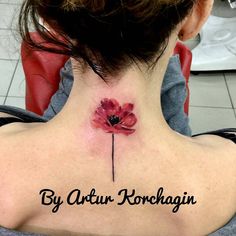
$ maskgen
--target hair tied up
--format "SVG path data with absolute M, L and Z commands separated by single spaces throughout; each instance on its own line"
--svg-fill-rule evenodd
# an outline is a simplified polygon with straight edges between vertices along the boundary
M 61 8 L 66 11 L 76 11 L 81 5 L 81 0 L 64 0 L 62 4 Z
M 198 0 L 56 0 L 24 0 L 20 11 L 19 28 L 22 38 L 27 44 L 36 49 L 70 56 L 87 66 L 91 67 L 95 73 L 103 79 L 108 81 L 111 76 L 117 75 L 124 71 L 133 64 L 144 63 L 150 71 L 152 70 L 164 52 L 168 44 L 169 37 L 176 28 L 179 23 L 189 14 Z M 33 27 L 38 32 L 45 42 L 40 44 L 35 40 L 30 37 L 29 30 Z M 38 19 L 43 19 L 53 30 L 54 34 L 47 32 Z
M 104 9 L 105 6 L 107 2 L 107 0 L 72 0 L 63 0 L 61 5 L 61 9 L 65 10 L 63 11 L 68 11 L 68 12 L 72 11 L 76 11 L 81 8 L 85 8 L 92 12 L 96 12 Z M 114 1 L 118 1 L 116 0 L 111 0 Z

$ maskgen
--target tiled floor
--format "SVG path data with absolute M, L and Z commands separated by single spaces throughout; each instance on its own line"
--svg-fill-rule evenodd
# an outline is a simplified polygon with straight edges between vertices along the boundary
M 201 132 L 208 130 L 214 130 L 219 128 L 236 127 L 236 73 L 204 73 L 197 76 L 192 75 L 190 79 L 190 124 L 192 129 L 194 133 Z
M 0 69 L 1 73 L 0 86 L 0 104 L 10 105 L 25 108 L 24 102 L 25 98 L 25 87 L 24 74 L 22 70 L 22 66 L 20 60 L 20 44 L 19 35 L 16 30 L 16 23 L 21 1 L 23 0 L 0 0 Z
M 193 133 L 203 132 L 207 130 L 213 130 L 221 128 L 232 127 L 236 127 L 236 69 L 235 72 L 218 72 L 200 73 L 197 75 L 191 75 L 190 80 L 190 123 Z M 236 17 L 236 9 L 230 9 L 227 1 L 215 0 L 215 2 L 212 14 L 216 16 L 225 17 Z M 191 40 L 187 43 L 190 48 L 194 48 L 200 40 L 198 36 L 196 39 Z
M 228 73 L 219 72 L 217 73 L 202 73 L 198 75 L 192 75 L 190 79 L 191 98 L 190 103 L 190 121 L 193 133 L 225 127 L 236 127 L 236 72 L 226 72 Z M 15 24 L 17 16 L 16 12 L 19 10 L 19 4 L 23 0 L 0 0 L 0 69 L 1 73 L 0 86 L 0 104 L 4 104 L 16 106 L 24 108 L 25 83 L 19 53 L 20 44 L 19 42 Z M 222 1 L 216 1 L 217 5 L 212 13 L 225 16 L 225 8 L 219 7 L 223 4 Z M 198 43 L 196 39 L 189 42 L 192 47 Z M 236 14 L 234 13 L 231 9 L 230 14 Z

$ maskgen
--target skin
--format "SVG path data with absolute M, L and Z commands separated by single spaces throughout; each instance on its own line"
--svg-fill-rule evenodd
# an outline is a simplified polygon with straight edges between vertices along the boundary
M 236 183 L 236 146 L 231 142 L 215 136 L 206 136 L 195 138 L 189 138 L 178 134 L 169 128 L 161 112 L 160 97 L 160 89 L 169 58 L 172 54 L 178 35 L 185 39 L 195 36 L 209 15 L 213 2 L 209 0 L 200 0 L 189 17 L 182 22 L 172 34 L 167 50 L 158 63 L 152 74 L 147 74 L 144 66 L 140 64 L 141 70 L 136 67 L 132 67 L 120 75 L 110 85 L 106 84 L 91 70 L 80 71 L 77 62 L 73 61 L 75 81 L 68 101 L 62 111 L 52 120 L 45 124 L 26 124 L 16 123 L 5 126 L 0 129 L 1 144 L 0 149 L 0 225 L 9 228 L 25 231 L 47 233 L 53 235 L 72 235 L 206 235 L 221 227 L 235 214 L 236 193 L 233 187 Z M 44 188 L 51 188 L 64 199 L 71 190 L 78 188 L 87 193 L 93 188 L 102 194 L 116 196 L 118 191 L 123 188 L 132 189 L 137 189 L 146 195 L 152 195 L 161 185 L 171 195 L 175 196 L 186 191 L 197 198 L 197 204 L 190 206 L 185 206 L 176 214 L 172 213 L 169 206 L 126 206 L 122 207 L 114 205 L 100 207 L 87 205 L 82 207 L 72 207 L 64 205 L 57 214 L 51 214 L 51 208 L 40 205 L 39 191 Z M 116 182 L 112 183 L 110 170 L 111 144 L 111 135 L 91 127 L 91 116 L 103 98 L 114 98 L 121 104 L 128 102 L 135 104 L 134 112 L 138 118 L 135 133 L 128 137 L 121 135 L 116 135 Z

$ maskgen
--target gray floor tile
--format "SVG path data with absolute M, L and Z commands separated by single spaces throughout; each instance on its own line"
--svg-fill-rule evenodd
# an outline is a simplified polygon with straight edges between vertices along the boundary
M 204 73 L 200 73 L 199 75 L 195 76 L 196 75 L 191 75 L 189 84 L 190 86 L 190 104 L 193 106 L 200 106 L 215 107 L 232 108 L 232 106 L 223 74 L 219 73 L 215 74 L 209 73 L 208 74 Z
M 5 100 L 5 97 L 1 97 L 0 95 L 0 105 L 3 105 Z
M 210 108 L 200 107 L 190 107 L 190 125 L 194 134 L 207 131 L 210 131 L 223 128 L 236 128 L 236 120 L 235 115 L 233 109 Z
M 0 96 L 6 96 L 14 74 L 17 62 L 15 61 L 8 61 L 0 60 L 0 69 L 1 73 L 0 84 Z
M 9 92 L 8 96 L 19 97 L 24 97 L 25 95 L 25 78 L 21 62 L 20 61 L 18 65 L 13 79 Z
M 0 29 L 16 29 L 17 25 L 17 23 L 19 15 L 19 11 L 20 7 L 19 5 L 9 4 L 1 4 L 0 7 Z
M 18 107 L 24 109 L 25 109 L 25 98 L 23 97 L 7 97 L 7 99 L 5 105 L 8 105 Z
M 17 60 L 19 59 L 20 55 L 20 43 L 19 36 L 15 31 L 9 30 L 0 30 L 0 59 Z
M 230 94 L 233 104 L 234 108 L 236 108 L 236 72 L 234 73 L 225 73 L 226 82 L 227 82 Z

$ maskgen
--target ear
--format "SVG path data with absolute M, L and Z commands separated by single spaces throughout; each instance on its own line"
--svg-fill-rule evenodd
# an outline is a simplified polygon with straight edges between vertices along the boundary
M 182 23 L 180 28 L 179 35 L 179 39 L 182 41 L 184 41 L 195 37 L 200 31 L 204 23 L 205 23 L 209 16 L 211 12 L 214 1 L 215 0 L 197 0 L 191 12 Z

